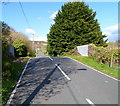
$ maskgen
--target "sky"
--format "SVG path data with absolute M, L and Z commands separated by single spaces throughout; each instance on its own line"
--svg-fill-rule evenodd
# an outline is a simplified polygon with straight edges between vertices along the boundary
M 65 4 L 67 2 L 21 2 L 25 15 L 23 14 L 22 9 L 19 2 L 10 2 L 8 3 L 2 3 L 2 21 L 3 21 L 16 30 L 16 31 L 21 32 L 28 36 L 30 40 L 33 40 L 33 32 L 34 34 L 34 40 L 47 41 L 47 35 L 52 24 L 54 24 L 53 18 L 54 19 L 57 13 L 57 11 L 61 9 L 61 6 Z M 85 2 L 89 7 L 90 8 L 97 12 L 96 18 L 96 20 L 97 18 L 101 28 L 102 33 L 107 35 L 108 41 L 112 42 L 118 40 L 118 2 Z M 26 21 L 25 17 L 26 15 L 30 28 L 28 25 Z

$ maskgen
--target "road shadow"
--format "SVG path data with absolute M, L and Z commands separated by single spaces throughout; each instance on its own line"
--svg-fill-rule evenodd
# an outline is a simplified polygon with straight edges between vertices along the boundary
M 82 71 L 87 71 L 87 69 L 83 68 L 79 69 L 76 69 Z
M 30 104 L 34 104 L 36 103 L 40 104 L 44 101 L 48 100 L 51 97 L 56 95 L 60 93 L 64 86 L 62 85 L 65 85 L 63 81 L 64 76 L 63 75 L 59 70 L 58 67 L 56 70 L 56 65 L 55 67 L 54 62 L 51 62 L 51 60 L 47 58 L 42 58 L 44 59 L 33 59 L 32 62 L 30 61 L 21 81 L 19 85 L 11 102 L 11 104 L 19 104 L 26 103 L 26 104 L 30 102 Z M 58 65 L 60 65 L 59 63 Z
M 49 84 L 50 82 L 50 80 L 48 80 L 52 75 L 55 71 L 57 67 L 55 67 L 47 76 L 42 82 L 31 94 L 23 103 L 24 104 L 30 104 L 30 103 L 39 91 L 43 88 L 45 84 Z
M 24 74 L 24 77 L 23 77 L 19 86 L 11 103 L 12 104 L 21 104 L 25 105 L 34 104 L 41 104 L 45 102 L 54 96 L 59 94 L 60 93 L 61 93 L 64 88 L 66 84 L 64 81 L 65 79 L 67 83 L 67 80 L 57 67 L 55 67 L 55 64 L 60 65 L 61 69 L 69 76 L 69 75 L 77 72 L 81 72 L 78 70 L 82 70 L 85 71 L 87 70 L 83 67 L 76 66 L 76 64 L 68 62 L 70 61 L 65 59 L 63 60 L 51 61 L 50 59 L 46 58 L 40 58 L 42 59 L 36 58 L 29 62 L 27 69 Z M 74 96 L 74 94 L 73 93 L 73 97 L 76 101 L 77 104 L 77 101 Z

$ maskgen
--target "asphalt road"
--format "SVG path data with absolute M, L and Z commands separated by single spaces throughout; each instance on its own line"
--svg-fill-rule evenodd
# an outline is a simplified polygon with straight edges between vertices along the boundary
M 104 75 L 92 69 L 69 58 L 65 57 L 51 57 L 53 58 L 46 57 L 43 57 L 39 58 L 34 58 L 30 60 L 25 71 L 17 89 L 16 89 L 11 102 L 10 104 L 92 104 L 90 105 L 96 104 L 118 104 L 118 81 Z M 65 76 L 55 64 L 57 64 L 62 70 L 70 79 L 69 81 Z
M 37 58 L 42 57 L 45 55 L 41 52 L 39 50 L 36 55 Z

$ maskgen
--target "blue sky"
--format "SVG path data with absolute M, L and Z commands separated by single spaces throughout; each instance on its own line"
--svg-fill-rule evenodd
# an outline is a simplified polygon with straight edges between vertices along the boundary
M 17 2 L 11 2 L 5 5 L 3 3 L 2 8 L 2 20 L 6 22 L 6 23 L 17 31 L 26 34 L 32 41 L 32 32 L 35 33 L 35 40 L 46 40 L 46 36 L 49 31 L 50 27 L 54 22 L 53 19 L 55 16 L 57 12 L 57 11 L 61 9 L 61 6 L 66 2 L 21 2 L 25 13 L 31 27 L 31 30 L 26 23 L 26 21 L 21 9 L 20 4 Z M 118 28 L 118 3 L 116 2 L 86 2 L 89 6 L 91 8 L 98 13 L 96 17 L 100 23 L 101 29 L 103 33 L 108 35 L 108 36 L 109 41 L 116 41 L 118 38 L 118 32 L 117 34 Z

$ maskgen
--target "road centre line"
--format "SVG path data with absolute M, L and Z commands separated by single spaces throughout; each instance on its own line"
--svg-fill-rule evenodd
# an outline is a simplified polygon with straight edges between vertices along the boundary
M 53 60 L 50 56 L 49 59 L 53 61 Z
M 19 86 L 20 83 L 24 73 L 26 69 L 31 58 L 27 61 L 27 64 L 25 66 L 24 70 L 23 70 L 21 75 L 14 89 L 9 98 L 7 102 L 7 104 L 10 104 L 16 91 L 18 86 Z
M 64 72 L 57 64 L 54 65 L 58 67 L 58 68 L 65 77 L 70 81 L 71 80 Z M 50 56 L 49 59 L 53 61 L 53 60 Z
M 70 81 L 71 80 L 64 72 L 57 64 L 55 64 L 64 76 Z
M 120 80 L 117 79 L 104 73 L 93 68 L 85 64 L 74 59 L 69 57 L 66 58 L 69 58 L 85 66 L 95 71 L 108 77 L 117 81 L 120 81 Z
M 96 106 L 94 104 L 90 99 L 86 98 L 86 101 L 92 106 Z

